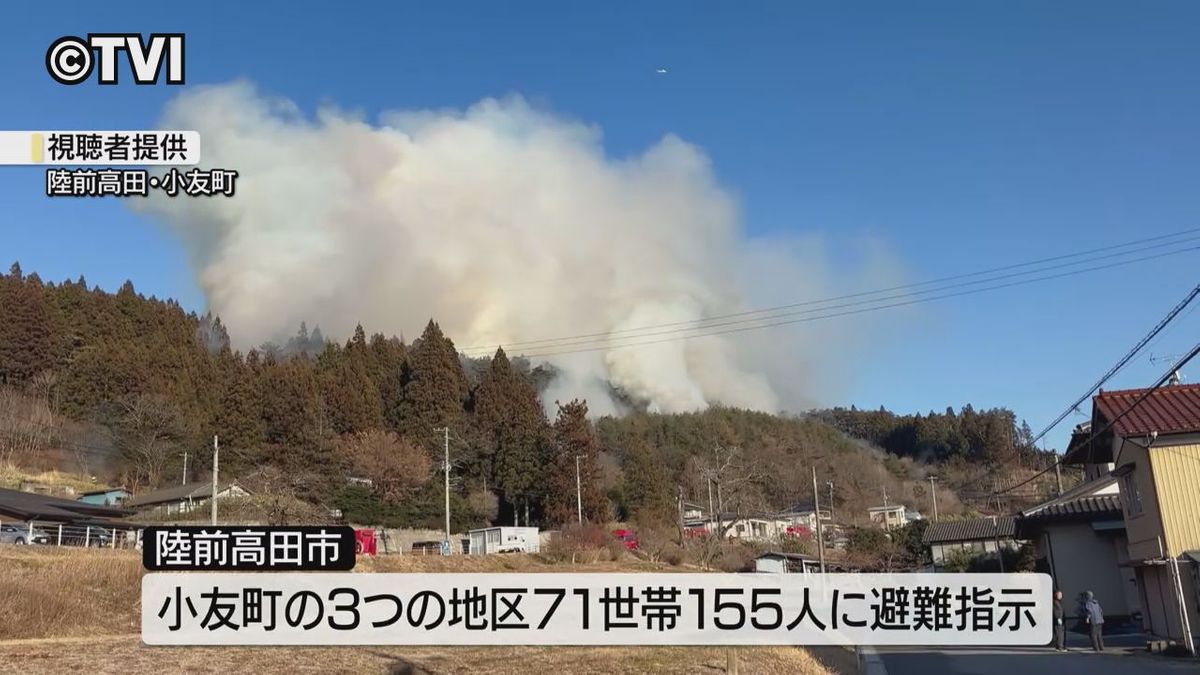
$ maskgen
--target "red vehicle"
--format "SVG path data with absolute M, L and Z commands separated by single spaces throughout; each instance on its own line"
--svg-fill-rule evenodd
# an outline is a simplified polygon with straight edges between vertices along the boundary
M 635 533 L 629 530 L 621 529 L 616 530 L 612 531 L 613 536 L 620 540 L 628 550 L 636 550 L 640 547 Z
M 808 527 L 801 525 L 793 525 L 787 527 L 785 532 L 786 536 L 793 536 L 808 539 L 812 537 L 812 531 Z
M 356 554 L 360 555 L 375 556 L 377 553 L 377 544 L 376 533 L 374 529 L 355 529 L 356 549 Z

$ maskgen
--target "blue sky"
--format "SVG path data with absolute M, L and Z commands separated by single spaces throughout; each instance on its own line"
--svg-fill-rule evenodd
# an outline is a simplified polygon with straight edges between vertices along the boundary
M 604 129 L 606 149 L 615 156 L 640 151 L 669 131 L 704 148 L 721 180 L 737 197 L 749 231 L 821 233 L 836 245 L 868 237 L 884 242 L 916 281 L 1197 227 L 1200 170 L 1199 5 L 1185 2 L 1128 3 L 1104 2 L 728 3 L 692 2 L 640 3 L 386 3 L 388 10 L 338 9 L 335 3 L 147 4 L 45 3 L 7 11 L 0 33 L 0 129 L 153 127 L 176 87 L 59 85 L 44 72 L 45 49 L 56 37 L 94 32 L 186 32 L 188 86 L 244 77 L 311 110 L 324 101 L 372 115 L 386 109 L 458 107 L 511 92 Z M 1194 255 L 927 305 L 846 377 L 847 390 L 829 403 L 922 412 L 970 402 L 977 407 L 1010 406 L 1037 430 L 1096 379 L 1198 280 Z M 114 201 L 45 199 L 38 169 L 0 167 L 0 257 L 54 280 L 85 274 L 90 282 L 112 289 L 129 277 L 142 292 L 179 298 L 188 308 L 204 307 L 181 247 L 155 225 Z M 1182 318 L 1152 351 L 1176 354 L 1191 346 L 1200 330 L 1200 311 Z M 1163 369 L 1142 356 L 1112 386 L 1142 386 Z

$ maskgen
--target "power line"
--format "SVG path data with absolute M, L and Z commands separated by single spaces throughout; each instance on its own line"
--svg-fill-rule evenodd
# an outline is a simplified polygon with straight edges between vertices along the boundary
M 1200 285 L 1197 285 L 1178 303 L 1137 343 L 1087 391 L 1071 404 L 1038 434 L 1030 440 L 1029 445 L 1035 447 L 1037 442 L 1043 438 L 1060 423 L 1073 412 L 1110 379 L 1122 370 L 1149 343 L 1154 340 L 1155 336 L 1160 335 L 1175 319 L 1200 293 Z M 976 484 L 982 479 L 992 476 L 992 471 L 984 471 L 979 477 L 969 481 L 966 485 Z M 1055 468 L 1053 464 L 1047 470 Z
M 603 332 L 508 342 L 509 347 L 547 348 L 575 344 L 582 340 L 599 338 L 610 339 L 616 336 L 635 334 L 667 328 L 685 326 L 694 329 L 703 328 L 714 322 L 738 318 L 743 322 L 779 318 L 770 315 L 781 311 L 826 304 L 838 301 L 879 295 L 890 292 L 936 285 L 941 287 L 843 305 L 838 307 L 850 306 L 926 293 L 933 293 L 959 287 L 991 283 L 999 280 L 1043 272 L 1192 242 L 1200 237 L 1190 236 L 1200 232 L 1199 227 L 1170 234 L 1129 241 L 1124 243 L 945 277 L 873 290 L 708 317 L 701 319 L 671 322 Z M 949 282 L 1041 265 L 1041 269 L 1031 270 L 949 285 L 944 285 Z M 465 353 L 487 352 L 495 347 L 481 345 L 460 349 Z M 1044 264 L 1073 258 L 1087 258 L 1068 263 L 1049 266 Z M 1119 249 L 1131 249 L 1099 256 L 1095 254 Z M 1129 248 L 1150 242 L 1159 243 L 1141 248 Z M 811 311 L 822 311 L 834 307 L 823 307 Z
M 1033 445 L 1060 423 L 1130 362 L 1137 354 L 1172 322 L 1200 293 L 1200 285 L 1197 285 L 1175 306 L 1168 313 L 1163 319 L 1111 368 L 1086 392 L 1081 396 L 1035 437 L 1029 443 Z
M 603 343 L 577 349 L 519 352 L 522 357 L 533 358 L 619 349 L 729 334 L 835 318 L 924 303 L 1056 279 L 1148 261 L 1191 251 L 1200 250 L 1200 246 L 1190 246 L 1185 248 L 1102 265 L 973 289 L 876 305 L 850 310 L 754 324 L 716 330 L 707 330 L 712 327 L 670 330 L 629 338 L 627 342 Z M 827 307 L 794 314 L 808 314 L 837 308 Z M 671 336 L 652 340 L 638 340 L 643 337 L 650 337 L 664 334 Z M 689 335 L 685 333 L 699 331 Z
M 1085 442 L 1088 446 L 1102 434 L 1108 430 L 1127 414 L 1133 410 L 1154 392 L 1170 380 L 1175 370 L 1180 368 L 1200 353 L 1200 343 L 1197 343 L 1182 359 L 1170 368 L 1150 387 L 1146 389 L 1127 407 L 1099 430 L 1094 430 Z M 1006 488 L 993 492 L 993 496 L 1004 494 L 1030 483 L 1062 463 L 1065 456 L 1058 458 L 1054 464 L 1040 471 L 1027 479 Z

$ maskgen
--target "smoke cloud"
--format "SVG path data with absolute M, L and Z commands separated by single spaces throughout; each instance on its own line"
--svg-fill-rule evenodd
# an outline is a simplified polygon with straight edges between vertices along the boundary
M 483 100 L 464 111 L 399 111 L 382 114 L 377 124 L 331 108 L 308 118 L 289 101 L 266 97 L 246 82 L 190 90 L 167 106 L 163 127 L 200 130 L 205 165 L 240 171 L 236 198 L 151 198 L 139 207 L 165 224 L 183 242 L 209 306 L 227 326 L 234 345 L 244 348 L 288 334 L 303 320 L 343 339 L 361 322 L 368 331 L 414 337 L 433 316 L 459 347 L 475 355 L 520 341 L 598 333 L 698 319 L 847 290 L 834 285 L 823 243 L 813 238 L 750 238 L 743 231 L 733 197 L 717 183 L 709 160 L 700 149 L 670 134 L 636 156 L 607 157 L 597 128 L 534 107 L 519 97 Z M 824 322 L 793 328 L 546 356 L 561 372 L 545 400 L 586 397 L 595 414 L 614 413 L 611 386 L 664 412 L 692 411 L 716 404 L 775 411 L 814 402 L 832 346 L 854 333 L 846 323 Z M 510 354 L 585 348 L 517 345 Z

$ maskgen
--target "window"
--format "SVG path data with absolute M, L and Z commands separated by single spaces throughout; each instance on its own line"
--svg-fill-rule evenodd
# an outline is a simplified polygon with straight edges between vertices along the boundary
M 1143 514 L 1143 506 L 1141 497 L 1134 471 L 1130 470 L 1121 476 L 1121 492 L 1125 505 L 1127 513 L 1131 516 L 1137 516 Z

